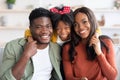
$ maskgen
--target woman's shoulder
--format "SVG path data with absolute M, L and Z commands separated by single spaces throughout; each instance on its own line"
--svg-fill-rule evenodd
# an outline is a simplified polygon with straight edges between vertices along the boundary
M 106 35 L 100 35 L 99 38 L 103 40 L 111 40 L 112 42 L 112 38 Z
M 99 39 L 108 44 L 110 43 L 114 43 L 113 42 L 112 38 L 106 35 L 102 35 L 98 37 L 100 38 Z

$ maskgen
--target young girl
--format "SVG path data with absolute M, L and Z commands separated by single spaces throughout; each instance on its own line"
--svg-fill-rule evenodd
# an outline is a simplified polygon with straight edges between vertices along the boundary
M 49 10 L 52 12 L 53 29 L 54 31 L 52 38 L 52 41 L 57 43 L 62 46 L 62 44 L 70 40 L 71 30 L 70 30 L 73 24 L 73 12 L 70 8 L 69 6 L 62 6 L 64 7 L 59 8 L 61 7 L 54 7 Z
M 65 76 L 65 80 L 115 80 L 117 73 L 115 62 L 115 53 L 112 41 L 109 37 L 105 36 L 97 36 L 96 34 L 96 30 L 98 27 L 97 22 L 95 18 L 94 14 L 89 8 L 85 7 L 83 7 L 76 9 L 74 12 L 74 27 L 71 28 L 71 38 L 70 42 L 66 43 L 63 47 L 62 55 L 63 65 L 64 72 Z

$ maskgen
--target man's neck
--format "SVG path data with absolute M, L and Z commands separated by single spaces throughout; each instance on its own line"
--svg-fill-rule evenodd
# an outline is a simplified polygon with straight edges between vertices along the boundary
M 37 44 L 37 48 L 39 49 L 43 49 L 47 47 L 49 44 L 50 43 L 46 44 Z

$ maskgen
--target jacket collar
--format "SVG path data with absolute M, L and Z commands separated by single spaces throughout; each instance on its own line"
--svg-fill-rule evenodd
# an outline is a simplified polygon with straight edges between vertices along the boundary
M 54 43 L 50 42 L 49 45 L 50 46 L 49 49 L 49 54 L 51 62 L 53 66 L 59 77 L 60 79 L 61 77 L 59 69 L 60 65 L 59 66 L 60 57 L 59 59 L 60 55 L 59 57 L 55 55 L 60 52 L 55 50 L 56 46 L 55 47 Z M 23 38 L 21 38 L 18 43 L 20 44 L 18 45 L 22 45 L 20 46 L 24 47 L 25 43 L 26 45 L 27 39 Z
M 23 47 L 24 47 L 25 43 L 26 45 L 27 39 L 25 38 L 21 38 L 20 40 L 19 38 L 18 44 Z

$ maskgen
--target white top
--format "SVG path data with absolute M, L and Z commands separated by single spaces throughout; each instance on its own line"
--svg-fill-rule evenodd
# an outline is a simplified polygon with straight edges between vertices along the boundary
M 49 80 L 51 77 L 52 65 L 50 61 L 49 54 L 49 46 L 45 47 L 47 48 L 41 50 L 37 50 L 37 52 L 32 58 L 33 62 L 34 70 L 33 76 L 31 80 Z
M 64 41 L 62 41 L 58 35 L 57 38 L 57 43 L 61 46 L 66 42 L 70 40 Z

